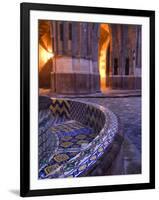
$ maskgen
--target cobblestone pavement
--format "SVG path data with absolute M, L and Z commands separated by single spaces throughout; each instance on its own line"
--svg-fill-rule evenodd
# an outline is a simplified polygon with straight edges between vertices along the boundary
M 77 98 L 80 100 L 99 104 L 103 106 L 108 108 L 116 114 L 119 119 L 123 131 L 124 137 L 124 142 L 122 146 L 122 155 L 120 155 L 120 159 L 122 159 L 124 167 L 123 168 L 121 174 L 134 174 L 141 173 L 141 97 L 130 97 L 126 98 Z
M 140 97 L 141 95 L 141 90 L 117 90 L 107 89 L 107 91 L 103 93 L 99 92 L 98 93 L 84 94 L 56 94 L 52 92 L 51 91 L 50 89 L 46 89 L 40 88 L 39 90 L 39 94 L 42 95 L 46 95 L 51 97 L 68 98 L 89 98 L 94 97 L 92 98 L 96 97 L 99 98 L 99 97 L 103 98 L 107 97 L 108 98 L 119 97 L 117 98 L 122 97 Z

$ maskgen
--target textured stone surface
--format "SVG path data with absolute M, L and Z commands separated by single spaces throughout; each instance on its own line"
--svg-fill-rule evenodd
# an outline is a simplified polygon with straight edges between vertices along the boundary
M 56 21 L 43 20 L 39 22 L 39 43 L 44 51 L 39 51 L 39 88 L 50 88 L 53 92 L 64 93 L 89 93 L 99 91 L 100 87 L 100 81 L 98 77 L 92 79 L 92 76 L 100 75 L 102 80 L 102 74 L 98 73 L 101 71 L 100 60 L 102 53 L 101 51 L 104 51 L 105 58 L 103 59 L 104 65 L 103 75 L 107 71 L 106 82 L 107 80 L 106 86 L 115 89 L 141 89 L 141 83 L 141 25 L 113 24 L 107 24 L 109 31 L 105 31 L 104 34 L 100 34 L 102 31 L 102 24 L 99 23 Z M 105 45 L 105 38 L 108 33 L 110 38 L 109 44 L 105 46 L 104 50 L 99 47 Z M 47 60 L 46 57 L 51 50 L 54 54 L 53 59 Z M 50 76 L 54 73 L 58 74 L 56 77 Z M 51 26 L 53 30 L 49 30 Z M 76 85 L 76 89 L 74 89 L 74 85 Z M 71 39 L 70 35 L 71 32 Z
M 92 74 L 68 73 L 60 73 L 56 74 L 56 76 L 55 78 L 53 73 L 52 76 L 52 83 L 56 84 L 55 85 L 55 87 L 56 93 L 63 94 L 75 94 L 90 93 L 94 93 L 98 91 L 99 91 L 99 75 L 97 74 Z
M 127 77 L 129 76 L 125 77 L 119 76 L 115 77 L 117 76 L 113 76 L 111 77 L 107 77 L 106 82 L 107 87 L 109 87 L 113 89 L 123 89 L 130 90 L 137 89 L 141 89 L 141 77 Z

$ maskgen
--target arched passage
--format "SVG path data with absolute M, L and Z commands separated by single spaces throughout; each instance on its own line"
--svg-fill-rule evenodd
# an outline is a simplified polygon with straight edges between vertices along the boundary
M 99 65 L 100 81 L 100 88 L 102 92 L 105 92 L 107 88 L 106 81 L 106 74 L 110 73 L 109 72 L 110 62 L 110 50 L 111 44 L 110 46 L 111 40 L 111 33 L 110 26 L 107 24 L 101 24 L 100 26 L 100 30 L 99 47 Z
M 52 46 L 51 29 L 51 22 L 46 20 L 40 20 L 39 23 L 39 52 L 38 56 L 39 62 L 39 87 L 42 88 L 50 88 L 51 83 L 51 79 L 52 63 L 53 55 L 54 57 Z

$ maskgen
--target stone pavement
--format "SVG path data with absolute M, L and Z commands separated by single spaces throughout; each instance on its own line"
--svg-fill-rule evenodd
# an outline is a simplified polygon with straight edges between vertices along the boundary
M 114 97 L 114 98 L 118 97 L 116 98 L 125 97 L 140 97 L 141 95 L 141 90 L 113 90 L 107 89 L 106 92 L 102 93 L 101 92 L 90 94 L 91 93 L 87 94 L 59 94 L 51 92 L 52 91 L 48 89 L 44 89 L 40 88 L 39 90 L 39 94 L 42 95 L 46 95 L 51 97 L 68 98 L 78 98 L 76 97 L 83 98 L 93 98 L 97 97 L 106 98 L 104 97 L 110 98 Z

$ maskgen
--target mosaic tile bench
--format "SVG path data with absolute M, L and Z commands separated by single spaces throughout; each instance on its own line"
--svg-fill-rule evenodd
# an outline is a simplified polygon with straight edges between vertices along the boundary
M 116 116 L 109 110 L 101 106 L 95 104 L 89 103 L 85 103 L 81 101 L 76 101 L 68 99 L 60 99 L 50 98 L 42 96 L 39 100 L 39 126 L 38 141 L 39 175 L 39 179 L 52 178 L 77 177 L 86 172 L 89 168 L 93 166 L 96 162 L 107 149 L 112 142 L 114 138 L 118 131 L 118 122 Z

